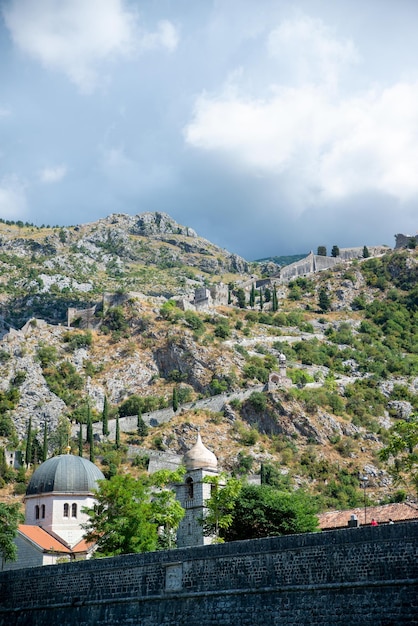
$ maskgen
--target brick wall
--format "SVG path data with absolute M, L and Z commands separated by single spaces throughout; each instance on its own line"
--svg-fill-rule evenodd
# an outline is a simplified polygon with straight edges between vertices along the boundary
M 418 523 L 410 523 L 344 530 L 265 539 L 120 557 L 2 573 L 0 577 L 0 626 L 94 625 L 137 624 L 144 626 L 246 626 L 291 625 L 298 624 L 343 626 L 418 624 Z

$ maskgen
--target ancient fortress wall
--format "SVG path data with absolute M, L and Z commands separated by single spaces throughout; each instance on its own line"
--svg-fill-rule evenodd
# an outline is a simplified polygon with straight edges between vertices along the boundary
M 115 625 L 140 624 L 144 626 L 251 626 L 308 624 L 312 626 L 358 626 L 363 623 L 378 626 L 393 626 L 418 623 L 418 523 L 407 523 L 264 539 L 95 560 L 0 573 L 0 626 L 101 625 Z

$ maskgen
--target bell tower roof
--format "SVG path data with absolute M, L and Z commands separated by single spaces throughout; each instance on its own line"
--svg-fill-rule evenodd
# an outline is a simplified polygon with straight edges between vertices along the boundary
M 214 453 L 204 446 L 201 439 L 200 433 L 199 431 L 196 442 L 184 456 L 183 460 L 187 470 L 200 469 L 217 469 L 217 459 Z

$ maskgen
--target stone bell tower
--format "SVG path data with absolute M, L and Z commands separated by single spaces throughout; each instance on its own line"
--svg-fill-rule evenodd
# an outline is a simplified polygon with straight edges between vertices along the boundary
M 177 498 L 186 512 L 179 526 L 177 533 L 177 547 L 190 547 L 211 544 L 213 538 L 203 536 L 203 526 L 199 521 L 204 517 L 206 509 L 205 502 L 211 497 L 211 484 L 203 482 L 205 476 L 218 476 L 217 460 L 216 455 L 203 445 L 200 434 L 198 432 L 197 440 L 193 447 L 185 454 L 183 460 L 186 470 L 183 483 L 177 485 L 176 492 Z

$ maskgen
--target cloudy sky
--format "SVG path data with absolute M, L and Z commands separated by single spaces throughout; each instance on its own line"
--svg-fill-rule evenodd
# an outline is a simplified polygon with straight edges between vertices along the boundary
M 325 245 L 394 244 L 394 233 L 416 234 L 418 227 L 418 0 L 0 0 L 0 218 L 61 226 L 89 222 L 114 213 L 136 214 L 146 211 L 163 211 L 208 239 L 251 260 L 272 255 L 300 253 Z

